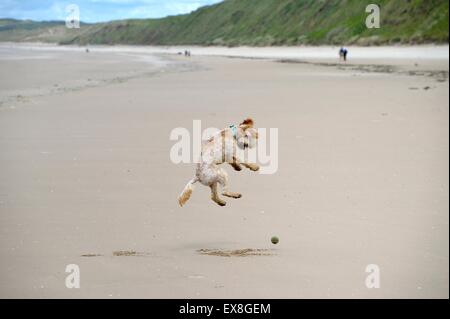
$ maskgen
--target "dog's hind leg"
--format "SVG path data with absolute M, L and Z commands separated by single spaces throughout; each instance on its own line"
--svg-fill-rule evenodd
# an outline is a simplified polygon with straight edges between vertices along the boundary
M 211 199 L 215 202 L 220 206 L 225 206 L 226 204 L 226 202 L 221 199 L 220 198 L 218 194 L 217 182 L 216 182 L 211 185 L 210 184 L 211 192 Z
M 242 197 L 243 196 L 239 193 L 231 192 L 228 191 L 228 175 L 225 170 L 221 169 L 220 168 L 218 172 L 219 178 L 219 182 L 223 189 L 222 194 L 224 196 L 237 199 Z

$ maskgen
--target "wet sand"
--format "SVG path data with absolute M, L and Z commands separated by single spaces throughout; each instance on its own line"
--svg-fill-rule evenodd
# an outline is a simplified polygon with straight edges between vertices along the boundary
M 0 48 L 0 298 L 448 298 L 449 280 L 448 97 L 448 58 L 407 56 L 380 60 L 369 57 L 343 65 L 327 57 L 320 61 L 277 54 L 268 60 L 200 55 L 191 58 L 120 48 L 86 51 L 82 48 Z M 258 127 L 279 129 L 279 169 L 275 175 L 263 175 L 247 171 L 229 171 L 231 190 L 243 193 L 242 200 L 227 199 L 227 207 L 218 207 L 209 198 L 209 190 L 199 184 L 185 207 L 179 208 L 176 198 L 194 172 L 195 164 L 173 164 L 168 156 L 174 142 L 169 140 L 170 131 L 178 126 L 192 130 L 192 120 L 202 119 L 202 127 L 225 127 L 249 116 L 253 117 Z M 77 263 L 81 273 L 81 289 L 65 288 L 65 266 Z M 367 289 L 365 267 L 377 263 L 381 272 L 381 288 Z M 270 243 L 272 235 L 281 238 L 278 246 Z

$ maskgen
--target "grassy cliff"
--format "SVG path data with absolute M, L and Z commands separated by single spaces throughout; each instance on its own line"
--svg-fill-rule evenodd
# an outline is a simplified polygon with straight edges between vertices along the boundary
M 190 14 L 157 19 L 125 20 L 83 26 L 78 30 L 65 29 L 62 23 L 53 26 L 48 22 L 41 26 L 35 25 L 27 30 L 19 23 L 17 29 L 3 25 L 0 19 L 0 40 L 33 41 L 56 41 L 65 44 L 133 44 L 170 45 L 184 44 L 237 46 L 242 45 L 265 46 L 275 45 L 324 44 L 351 44 L 372 45 L 394 43 L 448 43 L 448 0 L 269 0 L 226 0 L 218 4 L 201 8 Z M 367 29 L 365 25 L 366 15 L 365 9 L 368 4 L 376 2 L 381 8 L 381 29 Z

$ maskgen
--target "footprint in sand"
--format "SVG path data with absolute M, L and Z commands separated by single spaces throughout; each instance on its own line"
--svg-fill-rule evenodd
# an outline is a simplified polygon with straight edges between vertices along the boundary
M 214 256 L 223 257 L 238 257 L 261 256 L 272 256 L 274 255 L 272 251 L 267 249 L 253 249 L 248 248 L 248 249 L 227 250 L 215 249 L 201 249 L 197 250 L 198 253 L 202 255 Z
M 148 256 L 151 254 L 144 252 L 128 251 L 124 250 L 126 251 L 116 251 L 112 252 L 112 256 L 117 257 L 139 257 Z M 104 256 L 103 254 L 93 253 L 85 253 L 87 254 L 82 254 L 81 257 L 100 257 Z

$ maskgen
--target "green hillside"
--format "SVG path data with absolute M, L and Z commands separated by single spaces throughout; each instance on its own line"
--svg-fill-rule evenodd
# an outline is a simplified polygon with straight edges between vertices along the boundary
M 78 30 L 69 30 L 59 26 L 47 26 L 28 31 L 27 42 L 35 38 L 41 41 L 51 41 L 55 39 L 62 44 L 138 44 L 169 45 L 185 44 L 238 46 L 237 45 L 265 46 L 273 45 L 326 44 L 349 44 L 372 45 L 391 43 L 448 43 L 448 0 L 270 0 L 226 0 L 222 3 L 201 8 L 191 14 L 169 17 L 161 19 L 126 20 L 100 24 L 84 25 Z M 381 29 L 367 29 L 365 25 L 366 14 L 365 9 L 369 3 L 377 3 L 381 8 Z M 17 30 L 3 29 L 0 21 L 0 41 L 5 40 L 6 36 Z M 23 41 L 27 32 L 21 30 L 16 40 Z M 49 30 L 57 30 L 50 37 Z
M 51 21 L 39 22 L 28 20 L 0 19 L 0 41 L 41 42 L 48 42 L 57 43 L 66 41 L 72 39 L 80 34 L 79 30 L 74 32 L 73 32 L 65 27 L 65 23 L 60 21 Z M 90 25 L 86 24 L 82 24 L 81 27 L 87 30 Z

